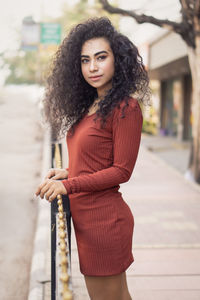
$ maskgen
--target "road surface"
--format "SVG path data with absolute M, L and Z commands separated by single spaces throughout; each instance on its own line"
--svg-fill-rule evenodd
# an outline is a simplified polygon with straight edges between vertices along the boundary
M 0 134 L 1 138 L 0 157 L 0 166 L 1 170 L 0 175 L 0 233 L 1 237 L 0 242 L 0 299 L 7 300 L 26 300 L 28 292 L 29 278 L 33 241 L 36 223 L 37 209 L 37 201 L 32 199 L 36 187 L 40 180 L 42 140 L 43 131 L 39 124 L 40 119 L 38 103 L 37 104 L 38 97 L 42 91 L 36 87 L 24 87 L 10 86 L 0 90 Z

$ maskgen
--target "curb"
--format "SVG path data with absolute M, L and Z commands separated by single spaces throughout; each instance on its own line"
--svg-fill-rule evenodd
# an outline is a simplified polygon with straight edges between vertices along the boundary
M 47 278 L 46 271 L 46 261 L 48 244 L 50 231 L 50 207 L 48 202 L 43 200 L 39 198 L 35 198 L 36 201 L 38 201 L 38 214 L 35 235 L 34 239 L 32 259 L 30 272 L 29 283 L 29 287 L 28 300 L 43 300 L 44 294 L 44 284 L 50 281 L 50 278 Z M 50 167 L 50 161 L 51 157 L 50 152 L 50 133 L 46 131 L 45 132 L 43 143 L 42 166 L 41 180 L 42 180 Z

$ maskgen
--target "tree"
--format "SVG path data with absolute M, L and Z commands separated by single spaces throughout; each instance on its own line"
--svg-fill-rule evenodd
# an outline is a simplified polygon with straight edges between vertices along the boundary
M 5 84 L 21 84 L 26 83 L 30 84 L 35 83 L 35 79 L 36 65 L 35 61 L 36 53 L 32 51 L 33 52 L 16 51 L 15 53 L 11 55 L 6 55 L 8 54 L 4 53 L 2 55 L 4 66 L 7 66 L 9 70 L 9 74 L 5 80 Z
M 3 67 L 8 69 L 9 71 L 4 84 L 20 84 L 24 83 L 31 84 L 36 83 L 40 84 L 44 84 L 46 78 L 51 68 L 51 59 L 58 47 L 56 45 L 51 47 L 44 45 L 44 48 L 41 44 L 38 50 L 24 51 L 19 44 L 19 48 L 14 53 L 8 50 L 0 54 L 1 63 Z M 56 23 L 54 22 L 61 24 L 62 30 L 62 39 L 66 37 L 66 32 L 68 31 L 76 24 L 95 15 L 103 16 L 101 5 L 97 0 L 95 0 L 95 4 L 89 4 L 89 0 L 79 0 L 78 2 L 72 3 L 70 5 L 66 3 L 63 5 L 62 14 L 59 18 L 54 18 L 47 16 L 43 16 L 43 22 Z M 117 15 L 112 17 L 112 21 L 117 28 L 119 16 Z M 18 33 L 20 42 L 21 36 L 20 30 Z
M 63 4 L 62 9 L 62 16 L 56 19 L 55 20 L 60 23 L 63 29 L 63 39 L 66 35 L 66 32 L 70 31 L 71 28 L 75 25 L 82 22 L 83 21 L 94 16 L 95 15 L 102 16 L 106 14 L 102 11 L 101 5 L 98 0 L 96 0 L 92 3 L 89 2 L 91 1 L 85 0 L 79 0 L 79 1 L 69 5 L 67 2 Z M 116 15 L 111 17 L 112 23 L 116 26 L 114 27 L 118 28 L 119 17 L 120 16 Z M 109 16 L 109 13 L 106 13 L 107 16 Z
M 124 16 L 128 16 L 134 18 L 139 24 L 146 23 L 150 23 L 169 30 L 173 31 L 181 36 L 187 45 L 189 62 L 191 72 L 192 80 L 193 93 L 192 94 L 192 112 L 193 116 L 191 148 L 189 165 L 188 168 L 191 173 L 193 180 L 200 183 L 200 0 L 179 0 L 181 7 L 181 21 L 177 22 L 171 21 L 167 19 L 159 19 L 149 15 L 143 14 L 138 14 L 132 10 L 125 10 L 114 6 L 109 4 L 108 0 L 99 0 L 105 10 L 111 14 L 120 14 Z

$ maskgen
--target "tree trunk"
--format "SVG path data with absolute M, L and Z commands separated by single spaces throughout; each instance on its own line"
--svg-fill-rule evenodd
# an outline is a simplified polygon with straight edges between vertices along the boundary
M 192 93 L 192 138 L 191 153 L 189 165 L 189 169 L 192 175 L 193 180 L 199 183 L 200 183 L 200 37 L 198 37 L 200 36 L 196 37 L 196 47 L 195 49 L 188 47 L 188 54 L 190 67 L 191 71 L 193 88 Z

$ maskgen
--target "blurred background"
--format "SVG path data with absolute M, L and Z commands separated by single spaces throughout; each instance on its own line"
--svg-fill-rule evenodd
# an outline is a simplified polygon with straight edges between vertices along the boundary
M 138 225 L 133 244 L 138 260 L 129 272 L 128 280 L 132 287 L 131 292 L 137 296 L 133 299 L 160 299 L 192 300 L 200 299 L 200 281 L 199 266 L 196 262 L 199 257 L 200 240 L 199 229 L 200 172 L 199 145 L 200 129 L 199 102 L 193 99 L 192 86 L 195 87 L 195 73 L 189 58 L 193 46 L 173 30 L 172 23 L 183 21 L 183 12 L 194 10 L 194 1 L 160 0 L 113 0 L 108 2 L 111 6 L 123 9 L 125 14 L 111 13 L 106 9 L 107 1 L 93 0 L 31 0 L 5 1 L 0 0 L 0 135 L 1 139 L 0 156 L 0 189 L 1 193 L 0 210 L 0 231 L 1 235 L 0 248 L 0 298 L 5 300 L 18 299 L 32 299 L 36 300 L 41 298 L 30 298 L 31 264 L 34 253 L 34 237 L 40 225 L 37 223 L 39 211 L 38 201 L 34 199 L 35 188 L 40 183 L 44 156 L 44 143 L 46 128 L 41 116 L 42 107 L 41 102 L 43 96 L 47 76 L 51 69 L 51 60 L 65 36 L 74 25 L 92 16 L 108 16 L 118 30 L 129 37 L 138 48 L 149 74 L 152 93 L 151 105 L 142 107 L 144 118 L 140 153 L 133 178 L 122 187 L 125 198 L 133 211 Z M 77 267 L 75 267 L 75 299 L 89 299 Z M 133 10 L 138 15 L 152 16 L 162 21 L 158 26 L 146 20 L 144 24 L 139 24 L 128 13 Z M 46 286 L 49 284 L 50 276 L 48 268 L 46 269 L 46 251 L 44 255 L 45 265 L 44 269 Z M 188 20 L 188 40 L 193 25 Z M 50 299 L 50 292 L 46 292 L 44 300 Z M 169 24 L 162 20 L 169 20 Z M 65 163 L 67 167 L 67 156 Z
M 149 70 L 151 81 L 151 86 L 153 94 L 152 99 L 152 106 L 144 110 L 145 118 L 143 127 L 143 131 L 150 134 L 159 134 L 170 137 L 177 137 L 177 141 L 186 141 L 191 139 L 192 135 L 191 122 L 192 122 L 191 107 L 191 76 L 187 56 L 187 46 L 179 35 L 159 27 L 152 24 L 138 24 L 132 17 L 115 14 L 110 14 L 102 9 L 102 5 L 99 0 L 77 1 L 60 0 L 56 1 L 37 0 L 31 3 L 20 0 L 17 5 L 10 1 L 5 4 L 1 0 L 1 32 L 2 42 L 0 48 L 0 61 L 1 65 L 0 86 L 16 84 L 19 89 L 22 85 L 36 85 L 39 87 L 43 87 L 50 66 L 50 59 L 57 49 L 59 45 L 70 29 L 75 24 L 89 17 L 105 15 L 109 16 L 114 24 L 120 31 L 128 36 L 138 47 L 146 66 Z M 111 1 L 112 4 L 128 10 L 134 9 L 138 14 L 143 13 L 164 19 L 179 21 L 181 17 L 180 12 L 180 3 L 176 0 L 168 0 L 161 4 L 158 0 L 149 2 L 144 0 L 132 1 Z M 186 162 L 182 168 L 185 172 L 188 166 Z M 188 144 L 184 142 L 183 146 L 188 149 Z M 186 95 L 184 99 L 181 99 L 183 93 Z M 188 163 L 188 156 L 186 160 Z

